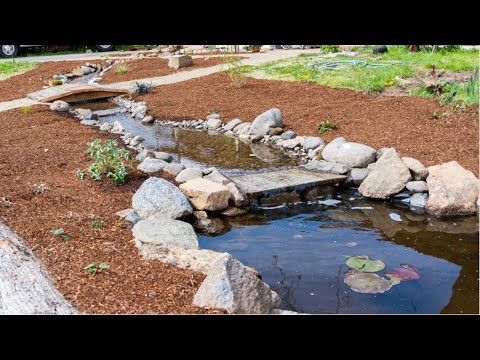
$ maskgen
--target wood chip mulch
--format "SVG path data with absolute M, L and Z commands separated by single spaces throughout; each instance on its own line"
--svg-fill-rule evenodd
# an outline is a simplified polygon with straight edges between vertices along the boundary
M 344 137 L 349 141 L 367 144 L 377 149 L 384 147 L 395 147 L 402 155 L 416 158 L 428 166 L 454 160 L 478 176 L 479 129 L 478 108 L 472 107 L 463 112 L 453 112 L 449 106 L 440 106 L 438 100 L 404 96 L 395 97 L 360 93 L 346 89 L 336 89 L 305 82 L 286 82 L 248 78 L 245 88 L 234 88 L 225 73 L 219 73 L 178 83 L 160 86 L 150 93 L 139 97 L 139 101 L 146 101 L 152 114 L 159 119 L 181 120 L 205 118 L 212 109 L 217 109 L 225 122 L 238 117 L 243 121 L 253 121 L 257 115 L 273 107 L 277 107 L 282 110 L 285 126 L 294 130 L 300 135 L 318 135 L 317 128 L 321 121 L 332 120 L 338 128 L 319 136 L 328 141 L 340 136 Z
M 116 73 L 116 65 L 102 76 L 101 84 L 107 84 L 145 78 L 163 76 L 172 74 L 183 71 L 189 71 L 194 69 L 214 66 L 222 63 L 222 59 L 217 57 L 216 57 L 206 59 L 202 58 L 194 58 L 192 66 L 176 69 L 168 67 L 168 59 L 162 58 L 146 58 L 129 61 L 124 64 L 128 70 L 124 73 Z
M 193 297 L 204 278 L 201 274 L 168 266 L 156 261 L 143 260 L 134 246 L 131 232 L 115 214 L 118 211 L 130 207 L 132 195 L 147 177 L 135 170 L 126 186 L 116 186 L 108 181 L 94 182 L 88 178 L 81 182 L 75 174 L 77 168 L 85 169 L 90 162 L 85 154 L 86 144 L 97 138 L 107 139 L 109 135 L 99 133 L 96 129 L 82 125 L 70 116 L 55 114 L 45 107 L 33 106 L 28 117 L 19 109 L 0 112 L 0 130 L 2 134 L 2 145 L 0 149 L 0 198 L 5 198 L 0 204 L 0 218 L 16 231 L 44 264 L 61 293 L 83 313 L 205 313 L 209 311 L 191 305 Z M 91 262 L 107 262 L 110 268 L 91 275 L 83 268 Z M 52 234 L 51 230 L 62 228 L 71 239 L 66 240 Z M 92 223 L 96 220 L 103 223 L 102 230 L 95 230 Z
M 42 90 L 42 87 L 48 84 L 48 80 L 52 79 L 53 75 L 63 74 L 71 72 L 75 68 L 88 62 L 95 63 L 101 63 L 101 60 L 95 60 L 89 61 L 83 60 L 81 61 L 69 61 L 47 62 L 38 64 L 35 68 L 24 73 L 10 77 L 0 81 L 0 102 L 13 100 L 23 98 L 29 93 Z

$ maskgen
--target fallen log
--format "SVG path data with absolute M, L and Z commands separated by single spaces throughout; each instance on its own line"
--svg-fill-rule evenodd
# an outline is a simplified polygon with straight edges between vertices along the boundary
M 69 304 L 55 287 L 47 272 L 33 254 L 23 242 L 21 238 L 11 231 L 7 226 L 0 222 L 0 315 L 11 314 L 27 315 L 34 314 L 78 314 L 79 312 Z

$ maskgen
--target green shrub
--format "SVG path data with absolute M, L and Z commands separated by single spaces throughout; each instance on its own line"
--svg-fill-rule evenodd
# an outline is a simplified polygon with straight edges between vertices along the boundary
M 25 116 L 28 116 L 30 113 L 30 107 L 28 106 L 24 106 L 23 108 L 22 106 L 22 111 Z
M 321 51 L 323 54 L 334 53 L 341 52 L 341 49 L 339 45 L 322 45 L 321 47 Z
M 336 129 L 336 126 L 333 121 L 329 120 L 326 120 L 319 123 L 318 130 L 320 134 L 322 134 L 328 131 L 330 131 Z
M 124 184 L 128 178 L 128 172 L 127 167 L 133 170 L 132 159 L 130 152 L 124 148 L 119 147 L 115 140 L 108 140 L 105 145 L 101 145 L 101 140 L 97 139 L 90 143 L 85 153 L 87 153 L 93 161 L 86 171 L 88 172 L 93 180 L 98 181 L 104 176 L 111 179 L 114 184 L 119 185 Z M 79 169 L 77 169 L 77 175 L 81 180 L 86 175 Z
M 128 70 L 127 66 L 123 64 L 120 64 L 119 66 L 118 64 L 115 71 L 120 74 L 126 73 Z

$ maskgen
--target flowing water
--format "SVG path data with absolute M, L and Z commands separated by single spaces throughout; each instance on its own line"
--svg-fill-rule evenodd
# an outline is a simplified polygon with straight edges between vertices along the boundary
M 348 189 L 337 195 L 336 201 L 317 200 L 313 202 L 254 209 L 244 216 L 218 219 L 222 228 L 217 236 L 198 235 L 201 248 L 229 252 L 245 264 L 258 270 L 268 284 L 281 295 L 283 309 L 309 313 L 479 313 L 478 267 L 479 263 L 478 228 L 478 217 L 441 218 L 427 214 L 415 213 L 402 205 L 363 199 L 354 189 Z M 146 146 L 175 154 L 180 162 L 191 165 L 215 166 L 227 174 L 243 173 L 264 168 L 297 165 L 296 161 L 277 150 L 258 144 L 247 144 L 220 134 L 212 135 L 203 132 L 158 126 L 146 126 L 124 114 L 100 118 L 104 122 L 121 121 L 127 132 L 144 137 Z M 403 281 L 383 294 L 365 294 L 355 292 L 344 283 L 344 274 L 348 269 L 344 261 L 352 255 L 367 255 L 372 258 L 383 260 L 387 266 L 379 275 L 389 272 L 404 263 L 416 267 L 420 276 L 418 280 Z

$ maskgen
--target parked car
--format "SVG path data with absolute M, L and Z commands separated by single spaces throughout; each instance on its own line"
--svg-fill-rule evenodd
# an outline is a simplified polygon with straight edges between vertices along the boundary
M 25 48 L 34 47 L 45 46 L 43 45 L 0 45 L 0 56 L 3 57 L 9 57 L 16 56 L 20 48 Z M 102 52 L 106 51 L 110 51 L 114 49 L 116 45 L 95 45 L 98 51 Z

